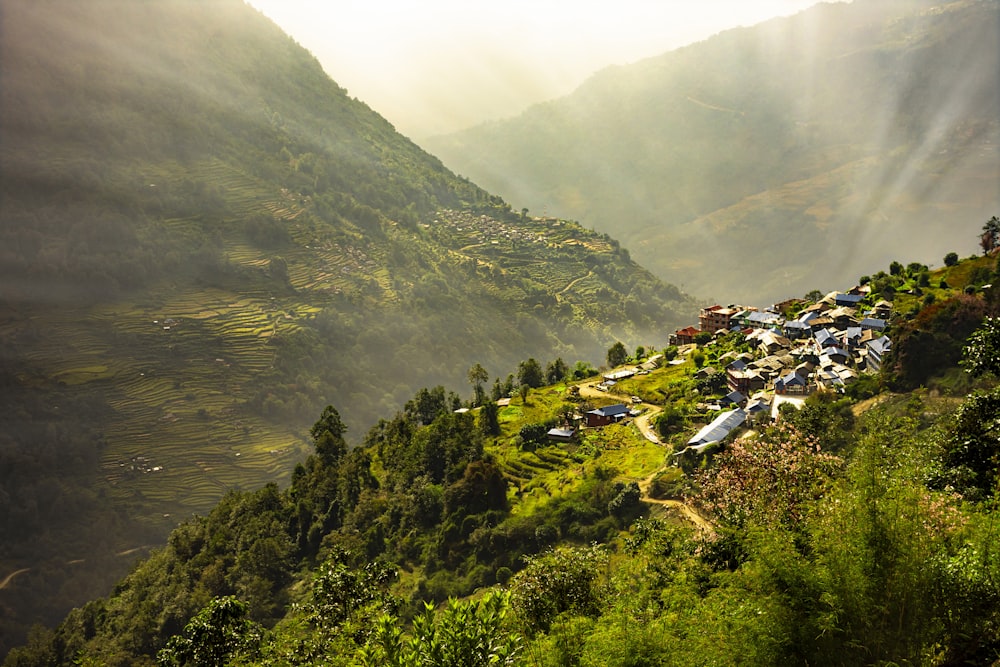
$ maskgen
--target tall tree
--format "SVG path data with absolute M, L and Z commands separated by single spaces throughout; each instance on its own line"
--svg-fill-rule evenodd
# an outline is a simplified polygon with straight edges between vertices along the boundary
M 988 254 L 1000 245 L 1000 218 L 993 216 L 984 224 L 980 242 L 984 254 Z
M 607 362 L 610 367 L 615 367 L 624 364 L 628 359 L 628 352 L 623 343 L 618 340 L 607 352 Z
M 537 388 L 542 386 L 544 382 L 544 376 L 540 365 L 533 357 L 519 363 L 518 376 L 518 380 L 520 385 L 532 388 Z
M 469 369 L 468 374 L 469 382 L 473 385 L 475 397 L 474 401 L 476 405 L 481 405 L 485 399 L 485 393 L 483 386 L 488 380 L 488 372 L 481 364 L 477 363 Z

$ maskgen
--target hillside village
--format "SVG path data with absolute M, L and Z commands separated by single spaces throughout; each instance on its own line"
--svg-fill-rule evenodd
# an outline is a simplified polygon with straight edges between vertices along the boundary
M 733 332 L 739 332 L 756 348 L 756 352 L 724 355 L 730 361 L 722 370 L 707 366 L 697 372 L 703 376 L 724 372 L 729 392 L 714 408 L 733 408 L 720 415 L 688 441 L 688 450 L 700 451 L 719 441 L 752 416 L 767 411 L 777 418 L 778 406 L 784 402 L 797 402 L 818 390 L 840 391 L 858 379 L 859 372 L 879 372 L 893 342 L 885 333 L 893 305 L 883 299 L 867 310 L 861 306 L 871 293 L 867 284 L 845 292 L 831 292 L 812 305 L 800 299 L 785 300 L 764 311 L 739 305 L 714 305 L 701 309 L 698 328 L 691 326 L 675 331 L 669 344 L 683 347 Z
M 700 310 L 698 325 L 678 329 L 670 336 L 669 344 L 677 348 L 679 356 L 668 363 L 680 364 L 702 344 L 707 344 L 731 333 L 741 333 L 752 351 L 724 353 L 719 359 L 728 363 L 719 368 L 709 365 L 695 371 L 696 379 L 705 380 L 722 375 L 714 384 L 725 389 L 718 400 L 706 398 L 702 406 L 706 412 L 718 412 L 717 416 L 690 438 L 676 456 L 702 452 L 721 441 L 735 429 L 763 413 L 776 420 L 779 406 L 785 403 L 800 405 L 805 398 L 818 391 L 842 392 L 863 373 L 878 373 L 892 347 L 892 339 L 885 333 L 893 305 L 882 299 L 867 309 L 863 305 L 872 291 L 866 284 L 844 292 L 831 292 L 814 303 L 801 299 L 792 299 L 776 304 L 765 310 L 738 305 L 711 305 Z M 616 404 L 593 409 L 580 417 L 586 427 L 599 427 L 638 415 L 640 411 L 631 405 Z M 617 383 L 653 370 L 663 362 L 663 355 L 655 355 L 640 365 L 607 371 L 595 388 L 602 392 L 613 392 Z M 557 428 L 548 432 L 551 440 L 565 440 L 573 437 L 573 429 Z M 642 430 L 648 439 L 656 440 L 651 431 Z M 632 402 L 639 403 L 639 397 L 633 395 Z

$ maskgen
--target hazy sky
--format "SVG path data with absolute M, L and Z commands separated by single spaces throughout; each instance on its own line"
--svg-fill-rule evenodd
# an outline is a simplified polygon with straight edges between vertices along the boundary
M 731 27 L 754 24 L 772 17 L 793 14 L 817 2 L 812 0 L 492 0 L 248 0 L 316 56 L 333 79 L 393 123 L 400 132 L 418 141 L 428 136 L 454 131 L 486 120 L 515 115 L 529 105 L 571 92 L 590 74 L 606 66 L 633 62 L 703 39 Z

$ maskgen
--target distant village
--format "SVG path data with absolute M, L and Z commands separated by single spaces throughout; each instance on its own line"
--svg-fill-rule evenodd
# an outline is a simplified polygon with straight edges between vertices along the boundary
M 670 337 L 669 344 L 678 347 L 682 355 L 695 349 L 696 344 L 734 332 L 742 332 L 746 341 L 756 345 L 756 353 L 725 353 L 721 359 L 727 362 L 723 369 L 707 366 L 696 371 L 700 379 L 724 372 L 729 392 L 721 399 L 704 407 L 718 411 L 716 418 L 694 435 L 676 456 L 701 452 L 723 440 L 729 433 L 763 411 L 775 419 L 782 403 L 800 404 L 805 397 L 819 390 L 842 391 L 864 372 L 878 373 L 891 348 L 891 340 L 885 333 L 892 306 L 884 299 L 865 311 L 861 305 L 870 293 L 866 285 L 845 292 L 832 292 L 813 304 L 801 299 L 790 299 L 765 310 L 737 305 L 713 305 L 700 310 L 699 325 L 676 330 Z M 582 417 L 586 426 L 599 427 L 637 414 L 630 406 L 619 404 L 590 411 Z M 662 354 L 634 368 L 616 370 L 606 373 L 597 388 L 606 391 L 622 380 L 648 372 L 662 363 Z M 549 434 L 551 439 L 570 439 L 572 430 L 554 429 Z M 679 359 L 670 363 L 684 363 Z

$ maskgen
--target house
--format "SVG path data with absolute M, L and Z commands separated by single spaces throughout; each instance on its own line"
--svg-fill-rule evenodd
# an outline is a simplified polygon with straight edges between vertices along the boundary
M 748 401 L 745 395 L 738 391 L 732 391 L 719 401 L 720 405 L 733 405 L 741 407 Z
M 651 371 L 656 369 L 660 367 L 664 358 L 664 354 L 655 354 L 647 359 L 647 360 L 640 365 L 641 370 Z
M 824 328 L 814 332 L 814 338 L 819 349 L 831 346 L 836 345 L 838 341 L 835 336 L 830 330 Z
M 834 297 L 834 304 L 838 306 L 857 307 L 865 297 L 861 294 L 840 293 L 836 293 Z
M 725 367 L 726 371 L 744 371 L 747 367 L 747 362 L 741 358 L 737 358 Z
M 884 320 L 888 320 L 891 315 L 892 305 L 890 302 L 883 300 L 879 300 L 873 307 L 869 315 L 874 318 L 878 318 Z
M 782 395 L 805 395 L 809 393 L 807 380 L 794 371 L 792 371 L 776 380 L 774 386 L 775 394 Z
M 787 338 L 768 331 L 759 336 L 759 347 L 767 354 L 773 354 L 781 350 L 786 350 L 791 348 L 791 343 Z
M 813 318 L 808 322 L 813 332 L 829 327 L 833 327 L 835 323 L 833 319 L 824 314 Z
M 826 366 L 827 364 L 824 360 L 824 358 L 843 365 L 850 357 L 849 353 L 843 349 L 835 346 L 831 346 L 823 349 L 820 354 L 820 366 Z
M 863 331 L 861 327 L 849 327 L 845 330 L 840 343 L 848 350 L 854 350 L 860 346 L 863 334 Z
M 868 369 L 876 372 L 880 371 L 885 360 L 891 349 L 891 340 L 886 336 L 882 336 L 872 340 L 867 343 L 867 365 Z
M 834 321 L 835 328 L 842 329 L 852 326 L 858 326 L 858 321 L 855 316 L 856 310 L 852 308 L 842 307 L 838 307 L 827 312 L 825 315 Z
M 692 326 L 690 326 L 683 329 L 678 329 L 671 337 L 670 344 L 679 346 L 693 344 L 696 336 L 701 333 L 701 330 Z
M 860 328 L 876 331 L 883 331 L 886 327 L 886 322 L 884 319 L 872 317 L 865 317 L 860 323 Z
M 635 370 L 628 369 L 621 370 L 605 374 L 602 377 L 607 381 L 615 383 L 623 379 L 632 378 L 635 374 Z
M 729 331 L 732 317 L 737 313 L 737 309 L 730 307 L 724 307 L 720 305 L 714 305 L 701 310 L 699 316 L 699 325 L 702 331 L 713 333 L 720 330 Z
M 750 312 L 745 321 L 745 325 L 751 327 L 759 329 L 769 329 L 772 327 L 780 326 L 782 320 L 781 316 L 775 313 L 763 312 Z
M 771 409 L 769 400 L 765 396 L 760 398 L 755 398 L 748 403 L 745 409 L 748 415 L 752 416 L 762 412 L 765 413 L 769 413 Z
M 765 375 L 758 370 L 748 368 L 739 370 L 727 370 L 727 384 L 732 391 L 748 395 L 755 391 L 759 391 L 765 388 L 767 381 Z
M 811 332 L 811 327 L 805 322 L 797 320 L 791 320 L 785 322 L 782 327 L 783 335 L 789 339 L 794 340 L 807 337 Z
M 547 433 L 548 440 L 559 442 L 571 442 L 575 436 L 576 431 L 571 428 L 552 428 Z
M 687 446 L 691 448 L 701 448 L 723 440 L 733 430 L 744 423 L 748 414 L 739 408 L 720 413 L 713 421 L 704 427 L 688 441 Z
M 629 412 L 629 407 L 624 404 L 616 404 L 589 411 L 583 415 L 587 427 L 599 427 L 619 422 L 627 416 Z

